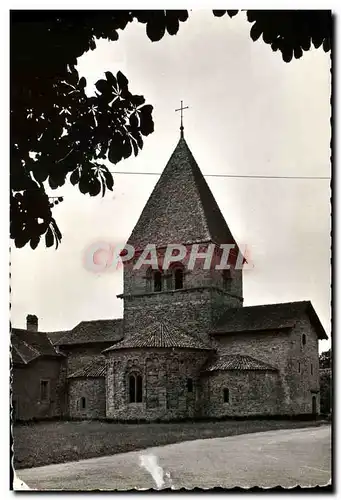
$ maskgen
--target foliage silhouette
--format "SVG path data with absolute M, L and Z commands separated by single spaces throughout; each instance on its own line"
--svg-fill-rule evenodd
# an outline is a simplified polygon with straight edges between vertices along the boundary
M 265 43 L 270 45 L 273 51 L 280 51 L 285 62 L 290 62 L 293 57 L 297 59 L 302 57 L 304 51 L 308 51 L 313 46 L 316 48 L 323 46 L 324 51 L 330 51 L 331 46 L 332 28 L 332 20 L 331 11 L 325 10 L 276 10 L 272 11 L 260 10 L 247 10 L 247 20 L 252 24 L 250 35 L 253 41 L 257 40 L 262 36 Z M 236 15 L 239 11 L 221 11 L 213 11 L 214 15 L 220 17 L 227 14 L 231 17 Z
M 331 410 L 332 406 L 332 358 L 331 349 L 328 350 L 321 353 L 319 357 L 320 379 L 320 410 L 322 414 L 329 414 Z
M 327 350 L 329 351 L 325 351 L 320 354 L 319 359 L 319 365 L 320 369 L 331 369 L 332 367 L 331 349 Z
M 115 75 L 108 71 L 96 84 L 96 96 L 88 97 L 85 91 L 87 82 L 84 77 L 80 78 L 76 67 L 78 58 L 87 51 L 96 49 L 96 39 L 118 40 L 120 30 L 124 30 L 129 23 L 136 21 L 146 25 L 146 34 L 151 41 L 158 41 L 167 33 L 174 36 L 178 31 L 180 24 L 188 19 L 187 10 L 122 11 L 11 11 L 11 106 L 10 234 L 17 248 L 29 244 L 34 250 L 44 235 L 46 246 L 58 246 L 62 236 L 50 209 L 63 201 L 62 197 L 49 197 L 46 190 L 58 188 L 69 182 L 85 194 L 96 196 L 113 189 L 113 177 L 102 161 L 107 159 L 115 164 L 133 154 L 137 156 L 144 143 L 144 138 L 153 132 L 152 106 L 145 103 L 144 97 L 130 93 L 126 76 L 119 72 Z M 285 61 L 291 60 L 292 56 L 301 57 L 302 51 L 310 49 L 311 41 L 316 48 L 322 44 L 325 51 L 330 49 L 331 29 L 330 11 L 247 11 L 248 21 L 252 23 L 251 36 L 254 41 L 262 34 L 265 42 L 271 44 L 272 50 L 280 50 Z M 235 16 L 239 11 L 213 11 L 215 16 Z

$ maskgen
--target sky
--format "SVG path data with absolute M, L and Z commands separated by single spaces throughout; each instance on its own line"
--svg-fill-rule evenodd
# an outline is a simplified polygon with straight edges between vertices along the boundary
M 331 270 L 330 265 L 330 183 L 328 179 L 267 179 L 209 176 L 213 174 L 330 177 L 330 54 L 314 49 L 288 64 L 262 40 L 253 43 L 249 35 L 250 27 L 243 12 L 232 18 L 215 18 L 210 10 L 195 10 L 186 23 L 181 23 L 177 36 L 166 35 L 160 42 L 154 43 L 147 38 L 144 25 L 131 24 L 121 33 L 118 42 L 98 41 L 96 50 L 83 55 L 78 62 L 79 73 L 88 81 L 88 93 L 92 94 L 96 80 L 104 77 L 104 71 L 121 71 L 127 76 L 131 92 L 144 95 L 147 103 L 152 103 L 155 132 L 145 139 L 144 148 L 139 155 L 110 166 L 110 170 L 124 173 L 114 175 L 114 190 L 101 197 L 92 198 L 67 185 L 51 193 L 65 198 L 53 211 L 63 236 L 62 243 L 57 250 L 40 246 L 36 250 L 12 248 L 11 319 L 13 327 L 25 327 L 26 314 L 36 314 L 39 319 L 39 330 L 48 331 L 70 329 L 83 320 L 122 317 L 124 304 L 116 296 L 122 292 L 122 270 L 113 268 L 96 273 L 84 264 L 84 256 L 101 241 L 115 245 L 125 244 L 159 176 L 142 173 L 161 173 L 179 139 L 179 113 L 174 112 L 182 99 L 189 109 L 184 112 L 185 138 L 214 195 L 237 242 L 248 247 L 254 267 L 244 271 L 244 306 L 310 299 L 328 335 L 330 331 Z M 328 349 L 330 341 L 322 341 L 319 350 Z

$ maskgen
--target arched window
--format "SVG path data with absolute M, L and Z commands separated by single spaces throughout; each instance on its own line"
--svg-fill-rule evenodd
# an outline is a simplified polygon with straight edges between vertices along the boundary
M 188 378 L 187 381 L 187 391 L 190 393 L 194 392 L 193 391 L 193 380 L 190 378 Z
M 222 273 L 223 287 L 224 290 L 229 292 L 230 290 L 231 292 L 232 277 L 230 269 L 224 269 Z
M 224 388 L 223 393 L 224 401 L 225 403 L 229 403 L 229 390 L 228 388 Z
M 132 403 L 138 403 L 142 402 L 142 385 L 143 387 L 142 380 L 142 376 L 137 374 L 131 374 L 128 381 L 129 383 L 129 402 Z
M 146 288 L 148 292 L 158 292 L 162 291 L 163 287 L 163 282 L 164 278 L 163 273 L 159 270 L 155 270 L 150 267 L 147 269 L 146 276 Z
M 306 345 L 306 334 L 303 333 L 302 336 L 302 344 L 303 346 Z
M 176 268 L 174 272 L 174 288 L 177 289 L 182 289 L 183 287 L 183 269 L 181 268 Z
M 155 271 L 154 274 L 154 291 L 157 292 L 161 291 L 162 289 L 162 275 L 160 271 Z
M 168 280 L 168 289 L 172 290 L 176 290 L 183 289 L 184 287 L 184 268 L 183 266 L 179 261 L 171 266 L 168 275 L 169 279 Z
M 81 397 L 80 400 L 80 408 L 82 409 L 86 409 L 86 399 L 85 397 Z

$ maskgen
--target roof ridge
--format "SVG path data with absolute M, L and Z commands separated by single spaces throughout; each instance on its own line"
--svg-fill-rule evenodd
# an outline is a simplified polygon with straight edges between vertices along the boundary
M 211 237 L 215 243 L 212 233 L 213 228 L 211 228 L 209 223 L 211 220 L 208 213 L 205 212 L 209 209 L 213 209 L 218 211 L 216 215 L 222 219 L 224 223 L 229 234 L 229 238 L 233 240 L 228 242 L 230 243 L 235 242 L 235 240 L 215 198 L 207 181 L 194 157 L 194 156 L 185 139 L 183 139 L 186 147 L 190 155 L 192 161 L 190 164 L 193 171 L 194 179 L 199 195 L 203 208 L 203 214 L 204 222 L 207 228 L 208 233 Z M 206 190 L 210 197 L 208 201 L 204 199 L 202 191 L 203 187 Z
M 40 353 L 36 348 L 29 344 L 24 340 L 20 339 L 21 342 L 28 348 L 32 351 L 36 353 L 39 357 Z
M 11 343 L 11 347 L 15 350 L 18 355 L 22 360 L 25 363 L 23 364 L 28 364 L 28 362 L 25 358 L 24 356 L 13 343 Z

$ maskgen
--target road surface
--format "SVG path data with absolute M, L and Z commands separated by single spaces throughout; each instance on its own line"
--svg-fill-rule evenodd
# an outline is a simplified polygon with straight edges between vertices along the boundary
M 17 476 L 32 489 L 45 490 L 112 490 L 175 488 L 210 488 L 220 486 L 226 488 L 237 486 L 246 488 L 254 486 L 267 487 L 281 486 L 285 487 L 326 485 L 330 483 L 331 475 L 331 426 L 323 426 L 300 429 L 280 430 L 211 439 L 191 441 L 110 456 L 27 469 L 17 470 Z

